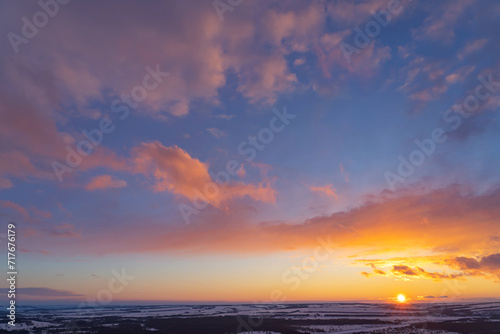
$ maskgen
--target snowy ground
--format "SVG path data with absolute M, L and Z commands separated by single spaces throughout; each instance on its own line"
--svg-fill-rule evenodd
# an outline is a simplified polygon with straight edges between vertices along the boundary
M 15 329 L 5 323 L 0 324 L 0 333 L 5 332 L 44 333 L 181 333 L 215 333 L 277 334 L 282 333 L 323 333 L 474 333 L 476 328 L 485 333 L 500 333 L 500 303 L 454 304 L 380 304 L 358 303 L 335 303 L 330 304 L 286 304 L 204 305 L 112 306 L 95 308 L 57 307 L 26 307 L 18 309 Z

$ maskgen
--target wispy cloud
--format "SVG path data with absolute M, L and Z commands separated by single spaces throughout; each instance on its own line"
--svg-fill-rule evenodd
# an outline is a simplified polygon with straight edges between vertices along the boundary
M 209 128 L 205 130 L 210 133 L 214 137 L 219 139 L 224 137 L 227 136 L 227 133 L 219 129 L 215 128 Z
M 332 184 L 327 184 L 329 185 L 319 186 L 309 186 L 309 189 L 313 192 L 321 193 L 329 197 L 334 197 L 332 198 L 338 199 L 338 196 Z
M 127 182 L 123 180 L 118 179 L 106 174 L 107 175 L 102 175 L 94 177 L 84 188 L 91 191 L 95 190 L 111 188 L 121 188 L 127 186 Z

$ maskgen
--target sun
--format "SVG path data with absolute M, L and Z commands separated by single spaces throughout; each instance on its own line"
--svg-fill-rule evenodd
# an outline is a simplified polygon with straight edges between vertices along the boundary
M 397 297 L 397 301 L 402 303 L 406 301 L 406 299 L 405 295 L 401 294 L 400 293 Z

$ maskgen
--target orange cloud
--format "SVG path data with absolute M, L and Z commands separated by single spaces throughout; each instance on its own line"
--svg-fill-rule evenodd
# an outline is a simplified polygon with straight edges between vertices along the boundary
M 391 267 L 390 275 L 403 278 L 422 278 L 438 280 L 447 279 L 461 279 L 476 276 L 488 278 L 500 278 L 500 253 L 494 253 L 489 255 L 477 258 L 462 256 L 439 255 L 416 257 L 398 257 L 386 259 L 359 259 L 354 262 L 358 263 L 362 263 L 374 269 L 370 276 L 376 275 L 388 275 L 384 271 L 377 269 L 376 266 L 387 267 Z M 427 264 L 445 266 L 453 270 L 458 270 L 461 272 L 449 274 L 425 271 L 421 266 Z M 408 264 L 414 264 L 410 267 Z
M 372 273 L 361 272 L 362 275 L 368 278 L 376 275 L 389 277 L 391 276 L 402 279 L 407 280 L 420 278 L 421 279 L 432 279 L 438 281 L 445 279 L 463 279 L 465 275 L 462 273 L 454 273 L 450 274 L 434 272 L 429 272 L 418 266 L 412 267 L 402 264 L 397 265 L 392 265 L 392 269 L 390 270 L 389 274 L 382 270 L 378 269 L 374 269 Z M 373 267 L 373 263 L 369 263 Z
M 385 276 L 386 275 L 388 274 L 384 271 L 379 269 L 375 269 L 372 271 L 376 274 Z
M 305 249 L 312 249 L 322 244 L 325 250 L 333 253 L 347 249 L 362 253 L 384 254 L 398 252 L 426 251 L 430 256 L 402 257 L 383 259 L 360 259 L 355 261 L 370 266 L 373 270 L 368 276 L 378 275 L 402 279 L 464 279 L 469 276 L 478 276 L 490 279 L 497 279 L 499 262 L 498 245 L 500 210 L 500 187 L 482 194 L 469 192 L 466 188 L 454 185 L 446 188 L 428 191 L 415 187 L 395 192 L 385 191 L 378 195 L 369 197 L 366 203 L 354 208 L 327 216 L 314 217 L 302 222 L 269 221 L 257 223 L 250 221 L 247 210 L 216 211 L 206 215 L 196 224 L 186 226 L 182 221 L 182 217 L 171 217 L 173 225 L 166 226 L 161 222 L 143 222 L 141 229 L 144 237 L 137 239 L 136 230 L 131 224 L 124 224 L 120 239 L 110 238 L 115 232 L 111 227 L 108 231 L 101 230 L 90 236 L 96 242 L 91 249 L 99 254 L 139 252 L 160 252 L 181 254 L 214 253 L 265 253 Z M 159 187 L 186 197 L 191 196 L 191 187 L 211 180 L 207 165 L 194 158 L 178 147 L 166 147 L 157 142 L 141 144 L 135 148 L 135 160 Z M 221 204 L 231 196 L 243 196 L 248 189 L 240 185 L 243 189 L 240 194 L 229 189 L 228 194 L 211 200 L 213 205 Z M 51 236 L 70 236 L 71 228 L 52 228 Z M 449 267 L 453 272 L 433 272 L 423 269 L 427 265 Z M 469 255 L 479 252 L 490 255 L 475 259 Z M 73 245 L 86 240 L 72 239 Z M 221 193 L 226 189 L 222 186 Z
M 23 180 L 30 179 L 56 179 L 51 163 L 56 160 L 63 163 L 68 153 L 65 148 L 66 145 L 74 145 L 75 140 L 84 136 L 80 133 L 59 132 L 56 125 L 56 120 L 64 122 L 67 116 L 48 112 L 53 109 L 45 96 L 37 96 L 47 89 L 34 86 L 33 78 L 38 76 L 25 69 L 15 66 L 8 72 L 8 78 L 23 94 L 30 90 L 30 97 L 25 97 L 21 95 L 0 93 L 0 110 L 5 110 L 9 112 L 2 112 L 3 121 L 0 125 L 0 142 L 13 142 L 17 144 L 4 147 L 0 155 L 0 188 L 9 188 L 13 186 L 11 178 L 15 177 Z M 90 155 L 83 158 L 78 170 L 82 171 L 101 166 L 116 170 L 127 170 L 125 160 L 120 158 L 108 148 L 100 146 Z M 65 178 L 75 178 L 76 173 L 69 173 L 64 175 Z M 42 82 L 50 78 L 39 78 Z
M 365 276 L 367 278 L 371 277 L 373 275 L 367 272 L 361 272 L 361 275 Z
M 434 256 L 420 261 L 415 260 L 411 268 L 428 263 L 440 265 L 446 265 L 443 260 L 461 254 L 469 254 L 481 250 L 485 253 L 495 253 L 499 246 L 492 242 L 491 236 L 500 235 L 500 227 L 498 223 L 500 216 L 500 189 L 483 194 L 468 193 L 463 187 L 451 186 L 446 188 L 426 192 L 422 191 L 402 191 L 394 193 L 387 191 L 371 198 L 364 204 L 349 210 L 335 213 L 329 216 L 317 216 L 302 222 L 267 222 L 255 223 L 240 211 L 207 215 L 195 226 L 185 226 L 179 214 L 177 227 L 167 228 L 159 224 L 151 224 L 142 228 L 150 237 L 135 242 L 134 251 L 154 252 L 221 253 L 232 252 L 240 253 L 257 252 L 264 253 L 311 248 L 318 246 L 318 238 L 322 238 L 339 250 L 347 248 L 352 250 L 384 254 L 425 249 Z M 122 240 L 114 245 L 102 243 L 100 252 L 127 252 L 131 251 L 127 243 Z M 397 262 L 390 263 L 386 260 L 386 265 L 406 265 L 407 261 L 402 258 Z M 166 175 L 167 183 L 176 187 L 179 180 L 170 180 L 170 175 Z M 130 239 L 135 236 L 132 228 L 129 232 L 123 231 L 124 236 L 130 234 Z M 175 153 L 185 157 L 189 162 L 192 158 L 180 151 Z M 161 151 L 165 148 L 157 143 L 153 146 Z M 194 165 L 207 167 L 199 161 Z M 381 264 L 370 259 L 370 263 Z M 173 147 L 174 152 L 181 149 Z
M 419 267 L 412 268 L 408 266 L 404 265 L 395 265 L 391 271 L 391 273 L 395 276 L 408 278 L 409 277 L 431 279 L 438 281 L 444 279 L 452 279 L 463 278 L 463 273 L 453 274 L 448 275 L 444 273 L 443 274 L 435 272 L 429 272 Z
M 102 175 L 94 177 L 85 187 L 85 189 L 93 191 L 94 190 L 112 188 L 119 188 L 127 186 L 127 182 L 123 180 L 118 179 L 114 179 L 111 175 Z
M 217 183 L 209 173 L 209 169 L 208 165 L 195 158 L 191 157 L 187 152 L 176 146 L 169 147 L 163 146 L 159 141 L 154 142 L 144 143 L 133 149 L 132 152 L 136 166 L 136 172 L 151 176 L 154 180 L 153 188 L 157 191 L 168 191 L 185 197 L 191 200 L 198 198 L 202 195 L 207 199 L 210 204 L 216 207 L 220 207 L 225 202 L 235 198 L 247 196 L 257 201 L 275 203 L 276 192 L 267 181 L 256 185 L 233 181 Z

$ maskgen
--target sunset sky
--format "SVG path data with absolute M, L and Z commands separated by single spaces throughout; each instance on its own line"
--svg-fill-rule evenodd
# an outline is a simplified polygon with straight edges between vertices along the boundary
M 19 300 L 65 302 L 102 297 L 102 290 L 111 291 L 112 301 L 209 301 L 250 302 L 363 300 L 388 301 L 402 293 L 413 301 L 500 298 L 500 64 L 500 2 L 493 0 L 414 1 L 409 0 L 321 1 L 207 0 L 191 1 L 1 1 L 0 6 L 0 209 L 2 261 L 5 261 L 7 223 L 16 223 Z

